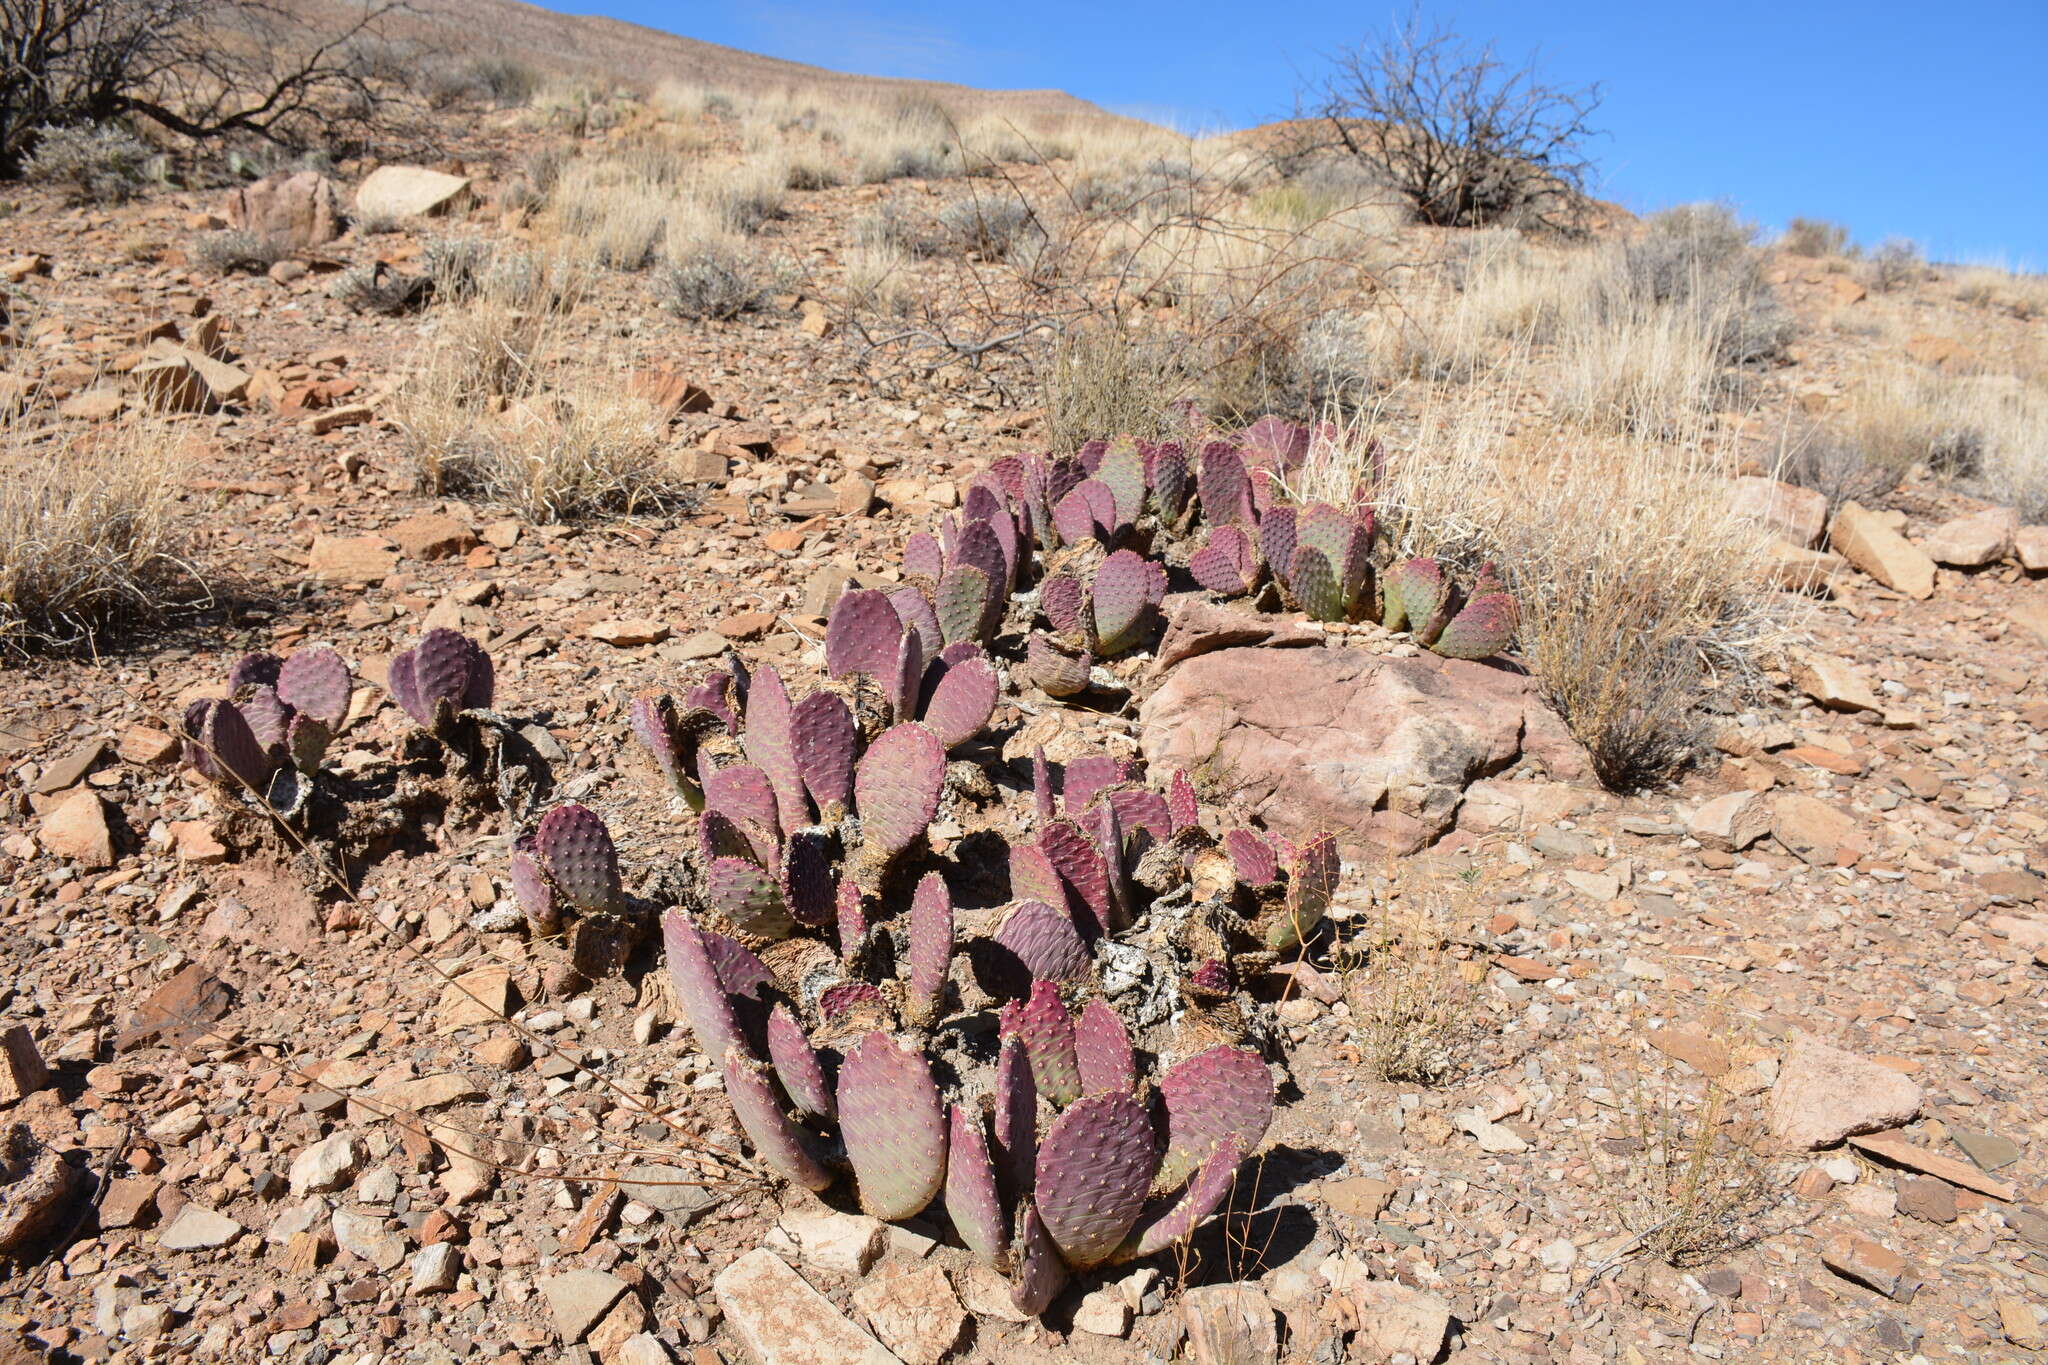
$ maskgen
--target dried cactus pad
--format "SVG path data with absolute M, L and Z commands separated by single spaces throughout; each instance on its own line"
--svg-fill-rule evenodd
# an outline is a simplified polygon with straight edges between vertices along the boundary
M 1341 862 L 1336 836 L 1327 833 L 1311 840 L 1296 850 L 1288 865 L 1288 880 L 1283 913 L 1273 924 L 1265 940 L 1268 948 L 1280 951 L 1306 941 L 1324 918 L 1337 889 L 1341 870 Z
M 1072 655 L 1062 650 L 1045 635 L 1035 632 L 1029 637 L 1023 671 L 1027 678 L 1049 696 L 1060 698 L 1077 695 L 1090 686 L 1093 661 L 1089 654 Z
M 957 1104 L 951 1106 L 944 1200 L 948 1213 L 967 1248 L 987 1260 L 996 1261 L 1007 1251 L 1010 1233 L 1004 1218 L 981 1116 Z
M 1280 871 L 1278 855 L 1270 843 L 1253 831 L 1246 829 L 1230 829 L 1223 834 L 1222 842 L 1234 865 L 1238 878 L 1254 887 L 1270 885 L 1278 881 Z
M 569 803 L 550 810 L 542 819 L 535 838 L 536 857 L 563 896 L 581 912 L 616 915 L 623 907 L 616 852 L 608 830 L 600 817 L 581 804 Z
M 1271 1074 L 1255 1052 L 1227 1045 L 1214 1046 L 1175 1065 L 1159 1083 L 1158 1094 L 1164 1117 L 1165 1151 L 1154 1188 L 1164 1193 L 1180 1186 L 1206 1161 L 1213 1148 L 1228 1137 L 1245 1153 L 1255 1149 L 1271 1119 L 1273 1092 Z
M 849 1049 L 839 1073 L 837 1096 L 841 1133 L 854 1172 L 863 1211 L 874 1217 L 891 1220 L 908 1218 L 923 1210 L 940 1191 L 945 1169 L 946 1116 L 928 1064 L 920 1053 L 905 1050 L 886 1034 L 873 1031 Z
M 1068 1279 L 1066 1267 L 1041 1218 L 1028 1198 L 1020 1203 L 1016 1217 L 1014 1239 L 1014 1262 L 1011 1281 L 1012 1303 L 1018 1311 L 1034 1317 L 1049 1307 Z
M 893 726 L 875 739 L 861 758 L 855 776 L 855 804 L 861 818 L 864 842 L 893 857 L 921 838 L 936 813 L 945 775 L 944 748 L 930 730 L 911 721 Z
M 1090 1095 L 1075 1102 L 1052 1123 L 1038 1149 L 1034 1192 L 1040 1218 L 1065 1261 L 1076 1270 L 1086 1270 L 1108 1259 L 1122 1243 L 1143 1209 L 1156 1163 L 1153 1132 L 1143 1105 L 1129 1092 Z
M 347 665 L 334 650 L 322 647 L 297 651 L 282 664 L 276 684 L 278 698 L 294 709 L 320 722 L 331 732 L 338 731 L 347 716 L 351 687 L 351 676 Z
M 812 1153 L 805 1135 L 791 1122 L 782 1107 L 774 1081 L 767 1068 L 735 1047 L 729 1047 L 722 1060 L 728 1099 L 761 1160 L 784 1178 L 814 1191 L 821 1191 L 833 1184 L 833 1176 Z
M 1518 609 L 1514 599 L 1505 592 L 1496 591 L 1475 597 L 1455 616 L 1430 647 L 1443 657 L 1474 660 L 1487 658 L 1502 653 L 1513 639 L 1518 625 Z

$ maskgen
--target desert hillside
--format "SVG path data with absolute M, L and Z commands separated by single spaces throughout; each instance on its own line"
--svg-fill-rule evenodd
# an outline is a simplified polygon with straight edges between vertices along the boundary
M 2048 1341 L 2048 283 L 1801 223 L 1772 240 L 1720 205 L 1631 216 L 1498 164 L 1522 202 L 1449 211 L 1312 120 L 1193 141 L 1050 92 L 983 92 L 838 75 L 504 0 L 465 0 L 354 45 L 313 106 L 331 144 L 172 138 L 140 117 L 35 133 L 0 219 L 0 1360 L 862 1365 L 1041 1362 L 2025 1361 Z

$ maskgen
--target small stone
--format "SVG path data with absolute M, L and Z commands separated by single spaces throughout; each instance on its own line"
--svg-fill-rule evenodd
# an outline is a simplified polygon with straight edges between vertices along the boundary
M 2003 1136 L 1952 1127 L 1949 1134 L 1951 1139 L 1977 1167 L 1986 1172 L 1997 1171 L 2018 1162 L 2022 1153 L 2018 1144 Z
M 776 625 L 776 616 L 772 612 L 756 611 L 737 614 L 719 621 L 714 628 L 724 639 L 732 641 L 747 641 L 757 639 Z
M 1473 1109 L 1460 1112 L 1453 1116 L 1457 1127 L 1475 1138 L 1482 1151 L 1494 1154 L 1513 1154 L 1529 1151 L 1529 1144 L 1512 1129 L 1504 1124 L 1488 1119 L 1480 1110 Z
M 782 1218 L 781 1226 L 798 1244 L 805 1262 L 823 1269 L 847 1275 L 864 1275 L 882 1254 L 886 1244 L 886 1224 L 872 1217 L 834 1212 L 819 1213 L 789 1213 Z
M 1910 597 L 1923 600 L 1933 596 L 1936 567 L 1933 560 L 1890 527 L 1875 513 L 1852 500 L 1839 509 L 1829 530 L 1830 546 L 1855 566 L 1885 586 Z
M 736 1335 L 760 1365 L 900 1365 L 900 1358 L 852 1322 L 775 1255 L 759 1247 L 739 1257 L 714 1278 L 714 1291 Z
M 484 1092 L 467 1078 L 453 1072 L 444 1072 L 393 1084 L 376 1091 L 374 1097 L 380 1104 L 399 1109 L 419 1112 L 482 1098 Z
M 1404 1354 L 1418 1361 L 1433 1361 L 1442 1349 L 1452 1318 L 1449 1305 L 1436 1295 L 1390 1280 L 1366 1280 L 1353 1283 L 1345 1291 L 1361 1313 L 1360 1344 L 1378 1352 L 1378 1358 Z
M 183 1204 L 165 1226 L 159 1236 L 159 1244 L 167 1250 L 207 1250 L 227 1245 L 244 1231 L 243 1226 L 227 1216 L 193 1203 Z
M 1900 1256 L 1876 1242 L 1847 1233 L 1840 1233 L 1829 1239 L 1822 1252 L 1822 1263 L 1833 1272 L 1862 1284 L 1890 1298 L 1899 1298 L 1906 1281 L 1908 1266 Z
M 658 652 L 664 657 L 675 662 L 692 662 L 719 657 L 728 649 L 728 641 L 715 631 L 698 631 Z
M 942 1268 L 928 1263 L 898 1269 L 889 1269 L 856 1287 L 850 1298 L 881 1342 L 908 1365 L 933 1365 L 956 1349 L 970 1322 Z
M 630 1168 L 621 1173 L 618 1184 L 621 1193 L 661 1212 L 667 1220 L 679 1227 L 685 1227 L 722 1202 L 723 1195 L 705 1186 L 703 1173 L 673 1166 L 649 1165 Z
M 367 1262 L 380 1271 L 390 1272 L 406 1259 L 404 1239 L 391 1229 L 386 1220 L 379 1216 L 336 1210 L 332 1222 L 334 1239 L 341 1249 Z
M 340 1189 L 352 1179 L 365 1155 L 362 1145 L 353 1133 L 342 1130 L 305 1149 L 292 1163 L 288 1179 L 292 1196 L 297 1197 Z
M 2018 513 L 2011 508 L 1991 508 L 1979 513 L 1945 522 L 1920 542 L 1920 549 L 1938 564 L 1967 568 L 1980 568 L 2002 561 L 2012 553 L 2019 528 Z
M 1941 1224 L 1953 1223 L 1958 1215 L 1955 1187 L 1935 1178 L 1926 1176 L 1907 1176 L 1899 1181 L 1896 1193 L 1896 1207 L 1898 1212 L 1926 1221 Z
M 1323 1202 L 1335 1212 L 1366 1220 L 1376 1220 L 1385 1210 L 1398 1187 L 1390 1182 L 1369 1177 L 1353 1177 L 1324 1183 L 1318 1187 Z
M 1803 1033 L 1794 1034 L 1769 1096 L 1766 1119 L 1769 1134 L 1786 1150 L 1815 1150 L 1835 1145 L 1851 1135 L 1901 1126 L 1918 1114 L 1922 1099 L 1921 1087 L 1909 1078 L 1872 1060 L 1844 1051 Z
M 108 820 L 106 803 L 92 790 L 80 789 L 55 807 L 43 819 L 38 838 L 42 847 L 55 855 L 69 859 L 88 869 L 110 868 L 116 859 L 113 832 Z
M 450 1033 L 469 1027 L 500 1022 L 509 1015 L 513 1006 L 510 967 L 502 964 L 492 964 L 457 976 L 443 989 L 437 1012 L 438 1031 Z
M 74 749 L 45 767 L 29 790 L 39 795 L 52 795 L 77 785 L 87 777 L 105 754 L 105 741 L 94 739 Z
M 315 538 L 309 557 L 308 572 L 316 580 L 332 583 L 377 583 L 390 576 L 396 568 L 397 554 L 381 536 L 368 535 L 344 537 L 321 535 Z
M 462 1267 L 461 1250 L 453 1242 L 440 1242 L 424 1247 L 413 1255 L 410 1267 L 410 1292 L 416 1295 L 449 1292 L 456 1287 Z
M 16 1023 L 0 1033 L 0 1106 L 11 1105 L 48 1085 L 50 1073 L 38 1050 L 28 1026 Z
M 621 1342 L 609 1365 L 673 1365 L 674 1357 L 660 1338 L 649 1333 L 641 1332 Z
M 1883 708 L 1869 682 L 1859 670 L 1845 660 L 1816 652 L 1807 652 L 1792 666 L 1791 675 L 1795 685 L 1825 709 L 1840 711 L 1879 711 Z
M 1107 1287 L 1086 1293 L 1074 1310 L 1072 1324 L 1076 1330 L 1107 1337 L 1123 1337 L 1129 1330 L 1132 1315 L 1130 1307 L 1113 1287 Z
M 589 628 L 589 637 L 617 648 L 629 648 L 658 643 L 670 637 L 670 629 L 665 623 L 642 618 L 604 620 Z
M 148 1127 L 146 1134 L 154 1141 L 162 1145 L 183 1146 L 206 1129 L 206 1111 L 202 1104 L 195 1102 L 173 1109 Z
M 475 532 L 466 524 L 452 517 L 440 514 L 422 514 L 406 518 L 383 529 L 382 536 L 396 544 L 405 555 L 415 559 L 431 561 L 463 555 L 479 543 Z
M 1818 798 L 1800 793 L 1781 795 L 1772 806 L 1772 833 L 1786 850 L 1810 865 L 1831 867 L 1852 862 L 1864 845 L 1856 820 L 1837 807 Z
M 148 1177 L 119 1177 L 109 1181 L 97 1212 L 99 1226 L 103 1229 L 145 1226 L 156 1218 L 156 1201 L 162 1182 Z
M 506 1071 L 517 1071 L 523 1068 L 530 1059 L 530 1052 L 524 1039 L 514 1036 L 499 1036 L 487 1040 L 477 1047 L 475 1054 L 480 1064 Z
M 154 767 L 165 764 L 177 757 L 181 750 L 181 742 L 174 736 L 166 732 L 149 726 L 137 724 L 129 727 L 123 734 L 117 748 L 117 754 L 122 760 L 139 766 Z
M 1827 498 L 1817 491 L 1761 477 L 1745 476 L 1734 479 L 1731 488 L 1731 506 L 1735 516 L 1761 524 L 1798 548 L 1810 549 L 1819 543 L 1827 528 Z
M 621 1298 L 602 1319 L 585 1335 L 591 1350 L 601 1361 L 612 1362 L 626 1340 L 643 1332 L 649 1322 L 646 1308 L 635 1294 L 629 1292 Z
M 1727 1073 L 1731 1065 L 1731 1054 L 1725 1044 L 1699 1033 L 1670 1028 L 1651 1030 L 1647 1036 L 1649 1043 L 1660 1052 L 1691 1067 L 1706 1077 L 1717 1078 Z
M 1266 1293 L 1254 1284 L 1222 1284 L 1190 1288 L 1183 1293 L 1180 1308 L 1187 1334 L 1189 1354 L 1195 1365 L 1271 1365 L 1279 1358 L 1275 1308 Z

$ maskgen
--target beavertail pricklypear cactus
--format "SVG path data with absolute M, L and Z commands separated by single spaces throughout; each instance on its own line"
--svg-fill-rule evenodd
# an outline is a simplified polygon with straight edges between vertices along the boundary
M 583 914 L 618 914 L 624 905 L 615 848 L 608 829 L 598 814 L 574 802 L 553 808 L 542 818 L 534 838 L 534 858 L 559 895 Z
M 422 727 L 445 736 L 462 711 L 489 708 L 494 696 L 494 669 L 488 656 L 478 642 L 445 627 L 428 631 L 414 647 L 391 658 L 388 674 L 389 690 L 394 700 Z
M 916 722 L 903 722 L 880 734 L 859 760 L 854 779 L 855 803 L 862 822 L 862 847 L 854 863 L 855 877 L 864 890 L 877 890 L 891 862 L 923 838 L 936 812 L 945 777 L 945 748 L 931 731 Z
M 945 1112 L 927 1060 L 886 1034 L 873 1031 L 850 1048 L 841 1066 L 836 1095 L 841 1132 L 864 1212 L 882 1219 L 900 1219 L 917 1215 L 937 1196 L 943 1182 L 947 1133 Z
M 1164 568 L 1129 550 L 1120 550 L 1108 556 L 1096 570 L 1091 589 L 1092 611 L 1096 636 L 1095 651 L 1104 656 L 1116 656 L 1142 645 L 1149 637 L 1168 586 Z
M 334 650 L 322 647 L 298 650 L 281 663 L 274 686 L 278 699 L 295 712 L 323 726 L 330 735 L 340 730 L 347 716 L 353 679 L 348 666 Z
M 1486 658 L 1502 653 L 1513 640 L 1519 624 L 1518 607 L 1514 598 L 1504 589 L 1494 564 L 1490 560 L 1481 567 L 1475 581 L 1472 596 L 1455 614 L 1429 647 L 1443 657 L 1473 660 Z
M 705 739 L 725 728 L 723 720 L 713 712 L 699 706 L 684 710 L 669 695 L 647 692 L 635 695 L 628 708 L 629 728 L 672 789 L 692 810 L 703 811 L 706 798 L 696 772 L 699 748 Z
M 239 707 L 233 701 L 210 699 L 192 703 L 183 716 L 186 761 L 201 775 L 224 785 L 239 786 L 261 796 L 275 765 Z
M 1240 596 L 1253 590 L 1257 585 L 1261 564 L 1251 538 L 1237 525 L 1230 524 L 1210 529 L 1206 544 L 1189 559 L 1189 572 L 1202 587 L 1226 597 Z

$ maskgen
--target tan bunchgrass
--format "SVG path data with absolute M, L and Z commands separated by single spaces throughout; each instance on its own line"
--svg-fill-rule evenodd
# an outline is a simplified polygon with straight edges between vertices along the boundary
M 1714 452 L 1696 427 L 1674 444 L 1516 424 L 1512 388 L 1496 383 L 1474 390 L 1435 385 L 1409 395 L 1403 416 L 1382 408 L 1357 414 L 1300 470 L 1299 489 L 1307 498 L 1340 501 L 1376 472 L 1371 443 L 1381 441 L 1384 478 L 1377 495 L 1390 556 L 1437 555 L 1466 579 L 1486 558 L 1497 561 L 1521 607 L 1520 653 L 1610 785 L 1626 788 L 1659 781 L 1695 752 L 1701 737 L 1697 708 L 1704 686 L 1747 686 L 1803 626 L 1799 608 L 1769 586 L 1773 554 L 1762 531 L 1730 508 L 1726 481 L 1738 468 L 1734 455 Z
M 1919 465 L 1979 497 L 2017 507 L 2028 521 L 2048 516 L 2048 391 L 2048 383 L 2009 374 L 1946 372 L 1895 362 L 1873 366 L 1851 380 L 1844 410 L 1831 424 L 1849 446 L 1897 480 Z
M 149 419 L 84 429 L 44 427 L 37 412 L 17 420 L 0 417 L 0 646 L 9 652 L 75 645 L 110 631 L 159 619 L 174 602 L 191 599 L 202 580 L 191 553 L 190 540 L 174 514 L 188 463 L 176 424 Z
M 1459 938 L 1470 936 L 1472 912 L 1466 898 L 1439 887 L 1410 887 L 1392 902 L 1378 906 L 1359 932 L 1342 940 L 1332 956 L 1342 975 L 1352 1025 L 1366 1072 L 1381 1081 L 1435 1086 L 1453 1082 L 1479 1066 L 1481 1047 L 1492 1028 L 1474 984 L 1451 948 Z

